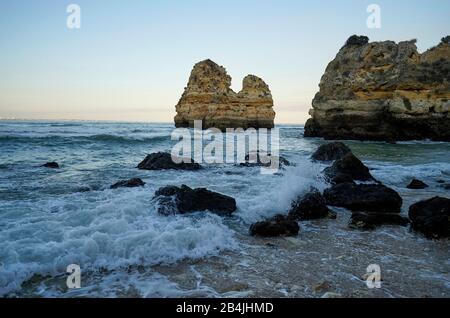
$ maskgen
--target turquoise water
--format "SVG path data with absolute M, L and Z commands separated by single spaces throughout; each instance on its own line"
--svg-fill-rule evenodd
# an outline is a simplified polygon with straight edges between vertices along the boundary
M 303 139 L 303 126 L 285 125 L 279 126 L 281 134 L 280 142 L 281 154 L 296 165 L 276 175 L 261 175 L 258 168 L 248 168 L 231 165 L 214 165 L 197 172 L 163 171 L 140 171 L 135 167 L 147 154 L 159 151 L 170 151 L 174 143 L 170 138 L 174 126 L 169 124 L 119 123 L 98 122 L 0 121 L 0 295 L 20 295 L 73 296 L 60 285 L 68 264 L 76 263 L 90 276 L 100 275 L 103 290 L 94 289 L 94 279 L 78 292 L 75 296 L 117 296 L 117 279 L 124 293 L 132 286 L 138 296 L 197 296 L 198 288 L 185 290 L 168 275 L 153 271 L 155 266 L 179 266 L 187 261 L 212 259 L 219 256 L 247 251 L 247 229 L 250 224 L 270 215 L 286 212 L 292 199 L 314 186 L 323 189 L 327 186 L 320 178 L 320 172 L 326 166 L 309 161 L 311 154 L 323 141 L 319 139 Z M 420 142 L 407 142 L 394 145 L 382 143 L 349 141 L 348 145 L 372 170 L 374 176 L 400 193 L 405 200 L 404 214 L 410 204 L 420 199 L 438 195 L 450 197 L 444 186 L 450 183 L 450 143 Z M 203 187 L 235 197 L 238 205 L 236 216 L 231 219 L 224 219 L 204 213 L 190 217 L 176 216 L 167 218 L 157 215 L 152 197 L 155 190 L 169 184 Z M 119 180 L 140 177 L 148 184 L 143 188 L 110 190 L 109 186 Z M 404 188 L 414 176 L 431 185 L 427 190 L 416 192 Z M 142 292 L 142 271 L 128 275 L 129 268 L 147 267 L 145 292 Z M 442 262 L 448 255 L 448 248 L 437 252 L 436 266 L 450 267 L 448 263 Z M 27 289 L 30 279 L 40 281 L 39 277 L 51 277 L 47 285 Z M 57 161 L 62 169 L 54 170 L 39 167 L 49 161 Z M 348 235 L 340 228 L 335 228 L 336 235 Z M 388 235 L 399 235 L 395 230 Z

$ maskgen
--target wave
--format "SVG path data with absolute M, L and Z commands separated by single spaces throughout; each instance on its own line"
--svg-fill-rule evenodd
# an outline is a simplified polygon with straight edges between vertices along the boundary
M 81 200 L 79 194 L 39 201 L 43 209 L 49 211 L 58 206 L 63 207 L 54 213 L 45 213 L 29 210 L 33 202 L 21 202 L 21 208 L 30 212 L 17 219 L 11 214 L 8 221 L 9 225 L 4 227 L 0 233 L 0 240 L 4 243 L 0 252 L 0 297 L 21 289 L 22 284 L 35 275 L 45 276 L 50 275 L 56 277 L 66 272 L 67 264 L 79 264 L 85 273 L 94 272 L 100 269 L 117 270 L 125 270 L 130 266 L 152 266 L 160 264 L 172 264 L 185 259 L 200 259 L 207 256 L 216 255 L 222 251 L 237 248 L 234 232 L 225 225 L 220 217 L 208 213 L 192 217 L 177 216 L 171 217 L 163 217 L 158 215 L 148 197 L 148 188 L 121 192 L 106 191 L 92 202 L 86 198 Z
M 123 136 L 107 134 L 99 134 L 87 136 L 72 136 L 50 135 L 21 136 L 19 135 L 6 135 L 0 136 L 0 142 L 24 143 L 37 142 L 56 142 L 60 143 L 62 142 L 66 143 L 89 142 L 101 142 L 124 143 L 142 143 L 167 140 L 170 140 L 170 134 L 164 134 L 142 135 L 134 137 L 130 136 Z

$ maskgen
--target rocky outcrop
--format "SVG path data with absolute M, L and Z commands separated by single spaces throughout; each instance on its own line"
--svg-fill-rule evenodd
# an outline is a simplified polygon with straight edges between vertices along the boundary
M 443 38 L 440 44 L 421 54 L 417 50 L 415 40 L 397 43 L 390 41 L 369 43 L 368 37 L 352 36 L 326 69 L 320 83 L 320 90 L 316 95 L 312 104 L 311 117 L 305 127 L 305 137 L 322 137 L 329 139 L 379 140 L 384 141 L 426 139 L 450 141 L 450 48 L 449 37 Z
M 42 167 L 53 169 L 59 169 L 60 167 L 58 163 L 56 162 L 47 162 L 47 163 L 41 166 Z
M 371 174 L 369 168 L 364 165 L 358 158 L 351 153 L 349 153 L 342 158 L 334 162 L 332 166 L 329 167 L 324 170 L 325 175 L 329 180 L 333 184 L 337 184 L 355 180 L 358 181 L 376 181 L 374 177 Z
M 231 78 L 223 67 L 210 60 L 206 60 L 196 64 L 191 73 L 188 84 L 181 98 L 176 106 L 176 112 L 175 123 L 176 127 L 193 127 L 195 120 L 203 120 L 203 129 L 214 127 L 223 130 L 227 128 L 273 128 L 275 115 L 272 96 L 268 86 L 262 79 L 253 75 L 249 75 L 243 79 L 243 89 L 238 93 L 234 92 L 231 88 Z
M 181 187 L 171 186 L 163 187 L 156 191 L 155 198 L 158 203 L 158 213 L 164 215 L 183 214 L 195 212 L 209 211 L 222 216 L 230 216 L 237 209 L 235 199 L 231 197 L 202 188 L 193 189 L 183 184 Z
M 332 161 L 337 160 L 342 158 L 351 152 L 350 148 L 345 145 L 344 143 L 340 142 L 334 142 L 332 143 L 328 143 L 320 146 L 312 156 L 313 161 L 314 160 L 321 161 Z
M 245 162 L 241 163 L 240 162 L 240 166 L 251 167 L 269 167 L 271 166 L 273 162 L 278 162 L 280 167 L 286 166 L 290 166 L 291 164 L 286 158 L 279 156 L 274 156 L 269 153 L 267 153 L 263 154 L 258 151 L 259 152 L 250 153 L 245 156 Z
M 336 218 L 336 215 L 327 207 L 325 199 L 320 192 L 316 190 L 312 190 L 312 191 L 301 197 L 294 202 L 293 201 L 292 207 L 289 213 L 289 218 L 299 221 L 312 220 L 326 218 Z
M 399 213 L 402 205 L 402 199 L 397 192 L 383 185 L 375 184 L 361 184 L 357 185 L 352 183 L 344 183 L 342 184 L 336 185 L 331 188 L 324 191 L 324 196 L 328 205 L 346 208 L 355 212 L 370 212 L 393 213 Z
M 145 182 L 144 182 L 139 178 L 132 178 L 134 179 L 124 180 L 118 181 L 118 182 L 110 186 L 110 189 L 116 189 L 125 187 L 126 188 L 142 187 L 145 186 Z
M 270 219 L 252 224 L 250 228 L 250 235 L 254 236 L 267 237 L 292 236 L 297 236 L 300 229 L 298 223 L 294 220 L 290 218 L 286 217 L 282 215 L 276 215 Z
M 146 156 L 146 158 L 142 162 L 138 164 L 137 168 L 143 170 L 169 170 L 171 169 L 176 170 L 198 170 L 202 167 L 191 159 L 182 160 L 186 162 L 175 163 L 170 153 L 158 152 L 159 153 L 154 153 Z M 182 159 L 181 157 L 177 159 Z
M 397 213 L 390 213 L 368 212 L 356 212 L 352 214 L 349 225 L 350 228 L 362 230 L 372 230 L 380 226 L 387 225 L 394 225 L 405 226 L 409 224 L 409 218 L 404 217 Z
M 417 179 L 413 179 L 407 187 L 409 189 L 424 189 L 430 187 L 427 184 L 422 181 Z
M 412 229 L 422 233 L 427 237 L 437 239 L 450 237 L 450 198 L 435 197 L 428 200 L 422 201 L 412 205 L 409 209 L 409 216 L 412 222 L 411 225 Z

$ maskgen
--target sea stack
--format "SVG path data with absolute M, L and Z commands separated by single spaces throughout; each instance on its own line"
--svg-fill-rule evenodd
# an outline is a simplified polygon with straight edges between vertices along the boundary
M 328 66 L 320 82 L 320 90 L 316 95 L 312 104 L 311 117 L 305 127 L 305 137 L 323 137 L 327 139 L 344 139 L 389 141 L 430 139 L 437 141 L 450 141 L 450 36 L 443 38 L 439 44 L 423 53 L 418 53 L 415 40 L 397 43 L 390 41 L 369 43 L 368 37 L 355 35 L 349 38 L 336 57 Z
M 215 127 L 223 131 L 227 128 L 241 128 L 245 129 L 252 128 L 274 128 L 274 123 L 275 113 L 273 109 L 273 99 L 269 87 L 261 78 L 253 75 L 249 75 L 244 78 L 242 90 L 238 93 L 234 92 L 231 88 L 231 78 L 227 73 L 225 68 L 208 59 L 196 64 L 191 73 L 188 84 L 180 100 L 176 106 L 177 115 L 175 117 L 175 123 L 176 127 L 194 127 L 194 120 L 202 120 L 204 129 Z

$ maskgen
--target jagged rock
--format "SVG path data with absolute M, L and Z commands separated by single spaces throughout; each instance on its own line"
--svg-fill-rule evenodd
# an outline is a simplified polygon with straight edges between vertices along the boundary
M 336 185 L 331 188 L 324 191 L 324 196 L 328 205 L 347 208 L 348 209 L 357 212 L 374 212 L 395 213 L 399 213 L 402 205 L 402 199 L 397 192 L 383 185 L 377 184 L 361 184 L 345 183 Z
M 177 114 L 175 118 L 175 123 L 176 127 L 194 127 L 194 120 L 203 120 L 203 129 L 216 128 L 223 130 L 227 128 L 273 128 L 275 115 L 272 96 L 268 86 L 263 80 L 253 75 L 249 75 L 243 79 L 243 88 L 239 93 L 235 93 L 231 88 L 231 78 L 223 67 L 210 60 L 206 60 L 196 64 L 191 73 L 188 84 L 180 100 L 176 106 Z
M 409 189 L 424 189 L 428 187 L 429 186 L 420 180 L 414 179 L 413 179 L 407 187 Z
M 361 46 L 365 45 L 369 43 L 369 38 L 366 36 L 361 36 L 353 35 L 347 40 L 345 46 L 353 46 L 353 45 L 357 46 Z
M 289 218 L 299 221 L 310 220 L 325 218 L 335 218 L 336 215 L 330 211 L 326 204 L 326 201 L 319 191 L 314 190 L 296 200 L 292 205 L 292 207 L 289 213 Z
M 56 162 L 49 162 L 41 166 L 43 167 L 53 169 L 58 169 L 60 168 L 58 163 Z
M 421 202 L 419 202 L 410 206 L 409 211 L 409 216 L 411 220 L 411 228 L 422 233 L 429 238 L 437 239 L 450 237 L 450 198 L 435 197 Z
M 166 170 L 170 169 L 179 170 L 198 170 L 202 167 L 191 159 L 186 162 L 176 163 L 172 160 L 172 156 L 168 153 L 159 152 L 148 155 L 140 164 L 139 162 L 138 168 L 142 170 Z
M 254 223 L 250 228 L 250 235 L 255 236 L 267 237 L 290 236 L 297 236 L 299 231 L 299 227 L 298 223 L 294 220 L 286 217 L 282 215 L 277 215 L 272 218 L 265 221 Z
M 336 173 L 338 174 L 331 175 L 327 177 L 327 180 L 330 184 L 335 185 L 345 183 L 355 183 L 353 179 L 350 175 L 342 173 Z
M 368 212 L 357 212 L 352 214 L 352 216 L 349 225 L 352 228 L 364 230 L 372 230 L 379 226 L 386 225 L 396 225 L 405 226 L 409 224 L 409 219 L 395 213 L 390 213 Z
M 202 188 L 193 189 L 183 184 L 181 187 L 171 186 L 161 188 L 155 192 L 155 197 L 159 203 L 158 212 L 163 215 L 182 214 L 205 211 L 209 211 L 216 214 L 224 216 L 229 216 L 236 211 L 236 202 L 234 198 Z
M 141 187 L 145 185 L 145 181 L 144 183 L 140 178 L 132 178 L 134 179 L 126 180 L 122 180 L 110 186 L 110 189 L 115 189 L 123 187 L 129 187 L 127 188 L 137 187 Z
M 328 143 L 320 146 L 312 156 L 313 161 L 314 160 L 321 161 L 332 161 L 336 160 L 341 159 L 346 155 L 351 153 L 351 150 L 344 143 L 340 142 L 334 142 L 332 143 Z
M 310 112 L 311 116 L 305 127 L 305 137 L 322 137 L 329 139 L 378 140 L 385 141 L 427 139 L 446 141 L 450 141 L 450 45 L 448 36 L 442 39 L 440 44 L 419 55 L 415 40 L 397 43 L 390 41 L 368 43 L 367 37 L 352 36 L 341 49 L 334 60 L 329 64 L 320 82 L 320 90 L 316 95 L 312 103 L 313 108 Z
M 258 166 L 261 167 L 269 167 L 273 161 L 277 159 L 280 166 L 289 166 L 291 165 L 289 161 L 283 157 L 279 156 L 277 157 L 273 156 L 270 154 L 263 155 L 259 153 L 259 150 L 257 153 L 250 155 L 252 154 L 247 154 L 245 157 L 245 162 L 240 164 L 241 166 L 250 167 Z
M 374 177 L 370 173 L 369 168 L 364 165 L 358 158 L 351 153 L 349 153 L 342 158 L 334 162 L 332 166 L 325 169 L 324 171 L 325 175 L 329 178 L 331 182 L 336 184 L 341 183 L 345 180 L 351 180 L 349 179 L 360 181 L 376 181 Z

